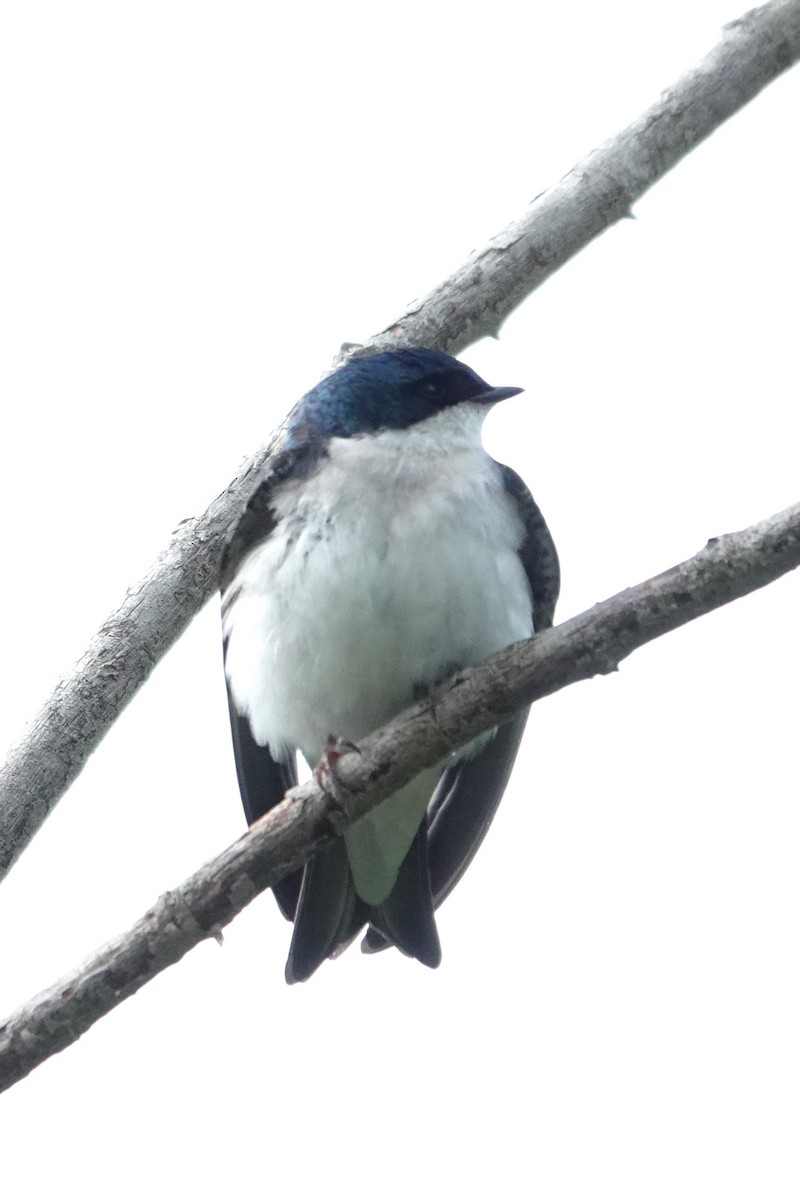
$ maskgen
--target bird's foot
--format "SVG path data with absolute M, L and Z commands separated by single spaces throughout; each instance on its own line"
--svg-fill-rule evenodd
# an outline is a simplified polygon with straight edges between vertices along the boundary
M 346 805 L 342 796 L 336 773 L 338 761 L 344 754 L 351 752 L 360 753 L 359 748 L 352 742 L 345 739 L 337 738 L 331 735 L 328 739 L 319 762 L 314 769 L 314 777 L 318 785 L 326 795 L 332 798 L 341 810 L 346 813 Z

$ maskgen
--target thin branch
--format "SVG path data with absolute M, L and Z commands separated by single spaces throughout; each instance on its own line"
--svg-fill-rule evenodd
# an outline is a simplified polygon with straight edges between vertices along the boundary
M 312 782 L 295 789 L 244 836 L 158 902 L 132 929 L 106 945 L 82 966 L 18 1010 L 0 1028 L 0 1090 L 9 1087 L 50 1056 L 72 1043 L 98 1019 L 202 940 L 214 936 L 260 892 L 299 866 L 305 859 L 417 773 L 524 706 L 577 681 L 613 671 L 635 649 L 693 619 L 761 587 L 800 565 L 800 508 L 800 503 L 743 531 L 711 540 L 695 557 L 594 607 L 589 611 L 507 650 L 480 666 L 459 673 L 441 691 L 363 741 L 358 751 L 344 754 L 337 765 L 337 797 L 335 801 Z
M 448 280 L 359 352 L 390 344 L 436 346 L 456 353 L 485 333 L 493 333 L 519 302 L 600 232 L 629 212 L 630 205 L 687 153 L 800 57 L 800 0 L 774 0 L 727 27 L 718 45 L 634 124 L 583 160 L 555 187 L 536 199 L 525 216 L 491 241 Z M 83 657 L 56 688 L 0 771 L 0 881 L 6 874 L 123 709 L 216 588 L 222 537 L 242 505 L 269 453 L 268 446 L 259 451 L 205 513 L 182 523 L 164 552 L 95 635 Z

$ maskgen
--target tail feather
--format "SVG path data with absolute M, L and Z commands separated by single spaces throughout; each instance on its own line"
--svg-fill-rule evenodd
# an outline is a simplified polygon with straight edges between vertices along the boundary
M 352 941 L 364 924 L 369 923 L 370 931 L 384 945 L 394 945 L 405 954 L 432 968 L 439 966 L 441 951 L 434 916 L 428 857 L 427 820 L 424 819 L 400 868 L 396 882 L 387 899 L 380 906 L 367 906 L 356 895 L 345 846 L 340 840 L 324 850 L 306 867 L 296 911 L 294 929 L 286 971 L 287 983 L 307 980 L 328 956 L 336 956 Z
M 396 884 L 383 904 L 369 909 L 369 919 L 372 929 L 379 931 L 383 938 L 407 955 L 432 968 L 438 967 L 441 960 L 441 951 L 435 919 L 428 858 L 428 842 L 427 819 L 424 819 L 400 868 Z
M 323 961 L 332 954 L 350 927 L 356 907 L 356 895 L 351 876 L 345 846 L 340 839 L 321 851 L 306 865 L 294 919 L 294 929 L 285 974 L 287 983 L 301 982 L 309 978 Z

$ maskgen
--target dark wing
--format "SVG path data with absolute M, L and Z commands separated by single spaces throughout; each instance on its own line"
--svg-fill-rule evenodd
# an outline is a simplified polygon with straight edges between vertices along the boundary
M 533 599 L 534 632 L 551 627 L 560 588 L 560 570 L 558 556 L 552 536 L 541 512 L 521 477 L 508 466 L 499 465 L 506 490 L 516 503 L 525 528 L 525 537 L 519 552 L 531 587 Z
M 498 728 L 492 740 L 474 757 L 446 769 L 442 774 L 429 806 L 427 848 L 431 889 L 435 908 L 441 904 L 462 877 L 487 833 L 508 782 L 527 719 L 528 710 L 524 710 Z M 560 581 L 559 563 L 554 543 L 544 519 L 522 479 L 508 467 L 501 465 L 504 486 L 517 505 L 525 527 L 525 538 L 519 552 L 531 586 L 535 632 L 552 625 Z M 385 949 L 390 942 L 373 923 L 362 943 L 362 949 L 369 953 Z
M 228 689 L 228 701 L 237 776 L 246 819 L 250 825 L 279 802 L 287 791 L 297 783 L 297 766 L 294 754 L 277 761 L 267 747 L 257 745 L 252 735 L 248 718 L 239 712 Z M 236 573 L 247 553 L 271 533 L 276 523 L 272 507 L 273 488 L 290 473 L 299 474 L 313 465 L 313 457 L 307 449 L 299 451 L 292 449 L 277 454 L 270 461 L 268 473 L 250 496 L 244 511 L 231 530 L 222 556 L 221 571 L 222 604 L 223 614 L 236 596 Z M 290 920 L 294 919 L 303 876 L 301 869 L 272 887 L 283 915 Z
M 281 801 L 286 792 L 297 783 L 297 764 L 293 755 L 282 761 L 275 761 L 267 747 L 259 746 L 253 739 L 248 718 L 238 712 L 229 691 L 228 698 L 236 771 L 245 815 L 249 826 Z M 301 869 L 277 883 L 272 889 L 283 914 L 289 921 L 294 919 L 303 873 Z

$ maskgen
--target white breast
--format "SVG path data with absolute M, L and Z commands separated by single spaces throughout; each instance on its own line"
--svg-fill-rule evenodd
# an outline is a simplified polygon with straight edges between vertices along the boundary
M 278 754 L 286 748 L 299 749 L 311 763 L 318 760 L 329 734 L 357 741 L 411 703 L 419 686 L 435 682 L 460 665 L 469 665 L 532 633 L 530 588 L 517 554 L 525 532 L 514 505 L 502 487 L 498 467 L 482 448 L 479 434 L 485 410 L 463 403 L 409 429 L 334 441 L 313 478 L 281 484 L 273 504 L 280 520 L 272 536 L 245 559 L 231 587 L 232 600 L 226 612 L 226 671 L 237 708 L 248 714 L 255 740 Z

